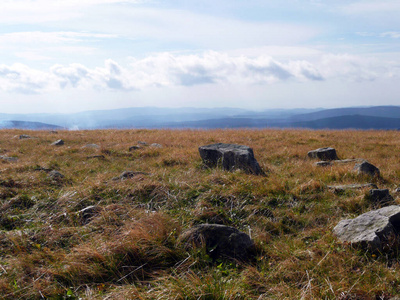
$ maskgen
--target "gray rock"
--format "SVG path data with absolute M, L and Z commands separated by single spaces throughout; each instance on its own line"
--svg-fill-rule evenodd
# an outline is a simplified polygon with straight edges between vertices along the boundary
M 318 161 L 320 162 L 316 162 L 315 165 L 317 166 L 324 167 L 331 166 L 334 164 L 330 161 Z
M 144 146 L 148 145 L 148 143 L 143 141 L 138 141 L 137 144 L 140 145 Z
M 149 173 L 137 171 L 125 171 L 120 175 L 121 176 L 115 177 L 111 180 L 117 181 L 115 180 L 123 180 L 132 178 L 138 175 L 149 175 Z
M 156 148 L 162 148 L 162 145 L 157 143 L 153 143 L 149 146 L 151 147 Z
M 378 188 L 375 184 L 371 183 L 367 183 L 365 184 L 352 184 L 344 185 L 328 186 L 329 189 L 333 189 L 336 192 L 338 192 L 346 190 L 356 189 L 371 188 L 376 189 Z
M 337 153 L 336 155 L 336 151 L 334 148 L 326 147 L 324 148 L 320 148 L 315 150 L 309 151 L 307 155 L 308 155 L 309 158 L 317 158 L 325 161 L 338 160 Z
M 137 150 L 141 148 L 140 146 L 133 146 L 129 147 L 129 151 L 131 151 L 129 152 Z
M 101 159 L 105 159 L 105 156 L 103 155 L 93 155 L 85 157 L 88 159 L 95 159 L 93 158 Z
M 19 138 L 20 139 L 30 139 L 31 137 L 31 136 L 23 134 L 24 135 L 20 135 Z
M 60 139 L 56 141 L 51 144 L 51 145 L 55 146 L 59 146 L 64 145 L 64 141 L 61 139 Z
M 334 234 L 338 237 L 341 242 L 346 242 L 355 245 L 370 248 L 374 250 L 378 250 L 382 248 L 383 244 L 391 235 L 396 234 L 400 228 L 400 206 L 394 205 L 365 213 L 353 219 L 341 220 L 333 230 Z
M 16 157 L 0 156 L 0 160 L 1 159 L 5 161 L 12 162 L 17 162 L 18 160 L 18 158 Z
M 48 173 L 47 177 L 53 180 L 60 180 L 64 178 L 65 176 L 59 172 L 55 170 L 53 170 Z
M 365 159 L 361 159 L 360 158 L 356 159 L 352 159 L 336 160 L 332 161 L 336 164 L 343 164 L 355 162 L 361 162 L 365 161 Z
M 191 228 L 182 234 L 179 239 L 184 245 L 186 249 L 197 247 L 205 246 L 207 252 L 213 259 L 222 258 L 230 258 L 244 260 L 248 258 L 254 246 L 254 243 L 248 235 L 232 227 L 218 224 L 201 224 Z
M 89 223 L 93 218 L 94 217 L 99 214 L 101 210 L 100 207 L 93 205 L 91 206 L 89 206 L 77 212 L 78 217 L 79 215 L 80 221 L 83 225 L 84 225 Z
M 383 206 L 391 204 L 393 204 L 394 200 L 392 196 L 390 194 L 388 189 L 371 189 L 369 192 L 369 196 L 368 198 L 375 204 L 381 205 Z
M 371 176 L 380 176 L 380 171 L 378 168 L 366 161 L 363 161 L 362 163 L 356 164 L 353 170 L 356 171 L 357 171 L 358 174 L 365 174 Z
M 222 166 L 226 170 L 231 171 L 237 169 L 241 169 L 248 173 L 257 175 L 264 174 L 257 161 L 254 157 L 252 148 L 242 145 L 230 144 L 218 143 L 199 147 L 199 152 L 204 164 L 210 167 Z
M 96 144 L 88 144 L 83 147 L 88 148 L 93 148 L 97 149 L 101 147 L 100 146 Z

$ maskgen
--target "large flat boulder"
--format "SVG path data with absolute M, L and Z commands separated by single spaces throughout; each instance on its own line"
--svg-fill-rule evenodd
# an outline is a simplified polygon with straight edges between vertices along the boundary
M 216 224 L 202 224 L 193 227 L 184 232 L 179 239 L 184 245 L 186 249 L 194 247 L 198 247 L 205 246 L 207 252 L 213 259 L 222 258 L 246 260 L 254 247 L 254 243 L 248 235 L 235 228 L 228 226 Z
M 257 175 L 264 174 L 257 161 L 254 156 L 252 148 L 242 145 L 219 143 L 213 144 L 199 147 L 199 152 L 202 159 L 205 165 L 209 167 L 213 167 L 220 166 L 224 169 L 230 171 L 238 169 L 244 170 L 245 172 Z
M 334 148 L 328 147 L 324 147 L 326 148 L 320 148 L 315 150 L 309 151 L 307 155 L 308 155 L 309 158 L 317 158 L 321 160 L 326 161 L 338 160 L 338 157 Z
M 338 237 L 341 242 L 345 242 L 364 247 L 370 248 L 374 250 L 381 249 L 384 242 L 393 234 L 398 234 L 400 227 L 400 206 L 396 205 L 386 207 L 365 213 L 353 219 L 341 220 L 333 230 L 334 234 Z

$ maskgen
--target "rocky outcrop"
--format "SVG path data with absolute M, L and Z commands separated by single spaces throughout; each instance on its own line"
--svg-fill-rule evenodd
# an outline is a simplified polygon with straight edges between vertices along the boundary
M 308 152 L 307 156 L 314 159 L 317 158 L 324 161 L 338 160 L 337 154 L 335 149 L 330 147 L 324 147 L 326 148 L 321 148 L 314 150 Z
M 254 247 L 254 243 L 248 235 L 232 227 L 218 224 L 201 224 L 189 229 L 180 236 L 179 240 L 183 243 L 185 248 L 188 249 L 194 247 L 200 247 L 205 246 L 207 252 L 213 259 L 222 258 L 229 258 L 233 259 L 246 260 L 249 256 Z
M 382 248 L 383 244 L 390 236 L 397 234 L 400 229 L 400 206 L 394 205 L 365 213 L 353 219 L 348 219 L 340 221 L 334 229 L 333 232 L 338 237 L 341 242 L 345 242 L 364 247 L 368 247 L 374 250 L 378 250 Z
M 357 172 L 359 174 L 363 174 L 371 176 L 380 176 L 380 171 L 378 168 L 371 164 L 367 161 L 363 161 L 363 162 L 356 164 L 353 170 Z
M 219 143 L 199 147 L 199 152 L 204 164 L 209 167 L 215 167 L 220 166 L 224 169 L 230 171 L 240 169 L 246 172 L 251 174 L 260 175 L 264 174 L 257 161 L 254 156 L 252 148 L 242 145 Z

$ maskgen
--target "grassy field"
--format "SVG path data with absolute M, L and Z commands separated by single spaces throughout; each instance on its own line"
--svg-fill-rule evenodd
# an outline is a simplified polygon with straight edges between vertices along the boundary
M 394 244 L 388 253 L 377 254 L 338 243 L 331 230 L 341 219 L 354 217 L 374 208 L 366 196 L 367 190 L 355 190 L 334 194 L 326 185 L 374 182 L 380 188 L 388 188 L 398 204 L 400 199 L 393 191 L 400 185 L 400 131 L 318 131 L 296 130 L 132 130 L 64 131 L 59 132 L 2 130 L 0 134 L 0 155 L 17 158 L 17 161 L 0 160 L 0 299 L 342 299 L 387 299 L 400 294 L 400 256 Z M 256 257 L 248 263 L 229 261 L 212 261 L 203 249 L 185 250 L 178 241 L 179 234 L 194 224 L 217 223 L 232 226 L 250 235 L 256 244 Z M 218 142 L 233 143 L 252 146 L 256 158 L 267 175 L 261 176 L 204 168 L 197 147 Z M 354 163 L 317 168 L 306 156 L 309 150 L 328 146 L 336 148 L 339 158 L 364 158 L 381 170 L 381 178 L 370 178 L 353 173 Z M 146 146 L 134 151 L 128 149 L 139 141 L 162 144 L 162 148 Z M 144 172 L 126 180 L 114 180 L 124 171 Z M 50 177 L 50 170 L 58 170 L 64 177 Z M 65 141 L 64 146 L 51 146 L 58 138 Z M 29 134 L 31 139 L 18 139 L 20 134 Z M 97 144 L 100 148 L 84 147 L 89 144 Z

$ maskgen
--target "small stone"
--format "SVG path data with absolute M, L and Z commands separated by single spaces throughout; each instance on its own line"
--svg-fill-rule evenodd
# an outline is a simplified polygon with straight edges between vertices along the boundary
M 137 171 L 125 171 L 120 175 L 121 176 L 115 177 L 111 180 L 117 181 L 115 180 L 123 180 L 132 178 L 138 175 L 149 175 L 149 173 Z
M 92 148 L 96 149 L 100 148 L 100 146 L 96 144 L 88 144 L 83 147 L 88 148 Z
M 23 134 L 24 135 L 20 135 L 19 138 L 20 139 L 30 139 L 31 137 L 31 136 Z
M 16 157 L 0 156 L 0 160 L 1 159 L 5 161 L 12 162 L 17 162 L 18 160 L 18 158 Z
M 328 186 L 328 188 L 334 190 L 335 192 L 339 192 L 347 190 L 356 189 L 371 188 L 376 189 L 378 188 L 375 184 L 371 183 L 367 183 L 365 184 L 352 184 L 344 185 Z
M 137 144 L 140 145 L 146 146 L 149 144 L 146 142 L 142 141 L 138 141 Z
M 80 218 L 80 220 L 83 225 L 87 224 L 101 211 L 100 207 L 93 205 L 91 206 L 89 206 L 77 212 L 77 214 Z
M 335 149 L 330 147 L 326 147 L 324 148 L 320 148 L 315 150 L 309 151 L 307 155 L 308 155 L 309 158 L 317 158 L 325 161 L 338 160 L 337 154 Z
M 55 146 L 59 146 L 64 145 L 64 141 L 61 139 L 60 139 L 56 141 L 51 144 L 51 145 Z
M 371 176 L 380 176 L 380 171 L 378 168 L 366 161 L 363 161 L 362 163 L 356 164 L 353 170 L 356 171 L 357 171 L 358 174 L 363 174 Z
M 134 151 L 142 148 L 139 146 L 132 146 L 130 147 L 129 148 L 130 153 L 132 151 Z
M 233 171 L 237 169 L 240 169 L 248 173 L 258 175 L 265 175 L 254 156 L 253 149 L 247 146 L 232 144 L 218 143 L 199 147 L 199 152 L 204 164 L 209 167 L 213 167 L 222 166 L 223 169 L 229 171 Z
M 394 200 L 392 196 L 390 194 L 388 189 L 371 189 L 369 192 L 369 198 L 374 204 L 378 204 L 384 206 L 391 204 L 393 204 Z
M 162 148 L 162 145 L 157 143 L 153 143 L 149 146 L 151 147 L 156 148 Z
M 323 167 L 332 166 L 333 164 L 332 162 L 328 161 L 318 161 L 320 162 L 316 162 L 315 165 L 318 166 Z
M 60 180 L 64 178 L 65 176 L 59 172 L 55 170 L 53 170 L 49 172 L 47 177 L 54 180 Z
M 93 155 L 91 156 L 87 156 L 87 159 L 91 159 L 95 158 L 100 159 L 105 159 L 105 156 L 103 155 Z
M 179 241 L 183 243 L 185 248 L 188 249 L 193 247 L 198 247 L 205 246 L 208 254 L 214 259 L 223 258 L 245 260 L 249 258 L 249 255 L 254 246 L 254 243 L 248 235 L 232 227 L 218 224 L 202 224 L 193 227 L 186 231 L 179 237 Z

